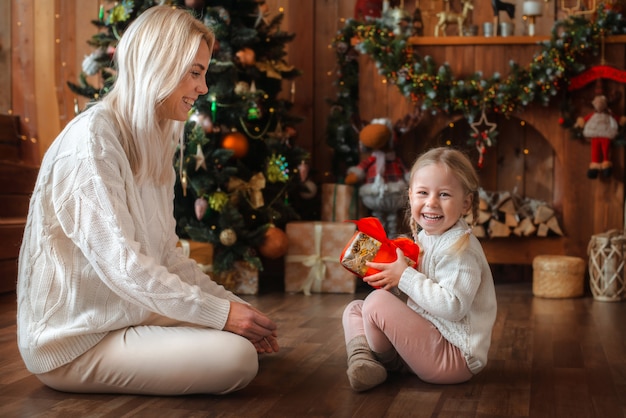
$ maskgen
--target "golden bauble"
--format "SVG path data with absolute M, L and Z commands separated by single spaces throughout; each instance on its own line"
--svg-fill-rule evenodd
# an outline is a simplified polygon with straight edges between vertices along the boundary
M 234 245 L 237 241 L 237 236 L 236 232 L 232 229 L 228 228 L 221 231 L 219 237 L 220 243 L 224 244 L 223 245 L 228 247 Z

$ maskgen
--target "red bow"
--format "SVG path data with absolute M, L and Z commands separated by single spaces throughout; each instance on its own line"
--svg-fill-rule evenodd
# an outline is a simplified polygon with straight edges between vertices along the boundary
M 394 262 L 397 258 L 396 249 L 400 248 L 407 259 L 408 264 L 413 267 L 417 266 L 420 249 L 418 245 L 410 239 L 405 237 L 401 237 L 394 239 L 388 239 L 384 228 L 378 219 L 374 217 L 368 217 L 358 220 L 354 220 L 348 221 L 355 223 L 359 231 L 381 242 L 381 247 L 371 262 L 386 263 Z M 365 275 L 365 277 L 380 271 L 369 267 Z

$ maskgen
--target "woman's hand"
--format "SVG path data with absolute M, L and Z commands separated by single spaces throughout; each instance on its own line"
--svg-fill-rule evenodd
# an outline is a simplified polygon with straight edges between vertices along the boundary
M 372 286 L 384 289 L 388 291 L 398 286 L 402 274 L 408 266 L 408 264 L 402 251 L 398 247 L 396 250 L 397 258 L 394 262 L 388 263 L 383 263 L 367 262 L 366 265 L 379 271 L 380 272 L 364 277 L 363 280 Z
M 252 342 L 259 353 L 270 353 L 279 351 L 279 347 L 277 339 L 277 325 L 265 315 L 252 306 L 240 302 L 230 301 L 230 311 L 225 325 L 224 330 L 240 335 L 248 339 Z

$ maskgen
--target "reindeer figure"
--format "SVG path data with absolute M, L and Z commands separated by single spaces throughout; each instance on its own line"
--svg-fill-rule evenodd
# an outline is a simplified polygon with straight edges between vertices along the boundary
M 449 23 L 456 23 L 459 32 L 459 36 L 463 36 L 463 27 L 465 22 L 467 18 L 468 12 L 473 9 L 473 5 L 471 0 L 461 0 L 463 6 L 461 13 L 450 11 L 443 11 L 436 14 L 438 21 L 435 27 L 435 31 L 434 36 L 439 36 L 439 30 L 441 29 L 443 36 L 446 36 L 446 28 Z

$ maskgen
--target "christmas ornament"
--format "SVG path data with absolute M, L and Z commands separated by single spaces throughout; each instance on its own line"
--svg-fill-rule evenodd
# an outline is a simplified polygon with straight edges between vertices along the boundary
M 289 174 L 288 164 L 285 157 L 280 154 L 273 153 L 271 157 L 268 159 L 267 168 L 267 173 L 266 177 L 271 183 L 284 182 L 288 181 L 288 172 Z
M 236 53 L 236 56 L 241 64 L 244 66 L 251 66 L 255 65 L 256 62 L 255 53 L 251 48 L 246 47 Z
M 180 179 L 181 185 L 183 192 L 183 196 L 186 196 L 187 194 L 188 180 L 187 174 L 185 170 L 181 170 L 183 171 L 180 174 Z
M 246 95 L 250 90 L 250 86 L 247 82 L 243 81 L 240 81 L 236 83 L 234 90 L 235 94 L 242 96 Z
M 262 111 L 258 104 L 254 101 L 251 101 L 247 113 L 247 119 L 250 121 L 254 121 L 260 119 L 262 116 Z
M 260 71 L 266 73 L 267 78 L 274 78 L 272 79 L 282 80 L 282 73 L 287 73 L 293 70 L 295 67 L 286 63 L 285 61 L 281 60 L 280 61 L 274 60 L 265 61 L 253 62 L 249 65 L 255 65 Z
M 221 231 L 219 237 L 220 243 L 224 245 L 225 246 L 229 247 L 233 245 L 237 242 L 237 236 L 236 232 L 232 229 L 228 228 Z
M 312 199 L 317 193 L 318 188 L 316 184 L 311 180 L 307 180 L 302 183 L 300 193 L 299 193 L 302 198 L 308 200 L 308 199 Z
M 286 233 L 281 229 L 273 225 L 270 225 L 265 234 L 265 238 L 262 245 L 258 249 L 260 254 L 265 257 L 271 259 L 277 259 L 285 255 L 287 251 L 289 242 Z
M 268 21 L 267 17 L 269 16 L 269 5 L 266 4 L 268 3 L 261 3 L 263 4 L 259 4 L 257 14 L 252 16 L 256 17 L 256 18 L 254 26 L 256 29 L 262 22 L 268 25 Z
M 242 158 L 247 154 L 249 146 L 248 140 L 245 135 L 237 131 L 233 131 L 224 136 L 222 143 L 222 147 L 233 151 L 233 156 L 236 158 Z
M 224 206 L 229 200 L 228 196 L 224 191 L 218 190 L 212 194 L 209 198 L 209 207 L 213 210 L 217 212 L 221 212 Z
M 482 168 L 484 163 L 484 154 L 486 154 L 486 148 L 493 145 L 497 133 L 496 129 L 497 125 L 496 123 L 489 122 L 486 116 L 485 110 L 483 109 L 480 119 L 476 122 L 469 124 L 472 130 L 470 144 L 474 144 L 479 154 L 479 156 L 477 164 L 478 168 Z M 483 126 L 487 128 L 480 130 L 478 129 Z
M 204 0 L 185 0 L 185 2 L 184 3 L 186 7 L 193 9 L 200 9 L 204 7 Z
M 604 177 L 610 177 L 612 173 L 611 148 L 611 144 L 613 140 L 618 134 L 620 127 L 626 125 L 626 116 L 619 118 L 615 117 L 609 108 L 606 96 L 602 95 L 597 95 L 593 100 L 592 104 L 595 111 L 586 116 L 578 118 L 576 125 L 577 128 L 582 129 L 582 135 L 591 142 L 591 161 L 587 173 L 587 177 L 591 179 L 597 178 L 600 171 Z
M 195 200 L 194 205 L 194 209 L 196 217 L 198 220 L 202 220 L 206 214 L 208 208 L 208 204 L 207 200 L 203 197 L 200 197 Z
M 305 161 L 303 160 L 298 166 L 298 170 L 301 182 L 305 182 L 308 178 L 309 176 L 309 164 Z
M 197 146 L 197 151 L 195 156 L 194 157 L 196 161 L 195 171 L 197 171 L 201 168 L 203 168 L 206 172 L 207 168 L 205 157 L 203 153 L 202 147 L 199 143 Z
M 228 191 L 232 192 L 236 191 L 244 195 L 247 199 L 253 209 L 257 209 L 260 207 L 264 206 L 264 200 L 262 191 L 265 187 L 266 181 L 263 173 L 257 173 L 251 177 L 250 181 L 246 183 L 246 182 L 236 177 L 230 177 L 228 185 Z

